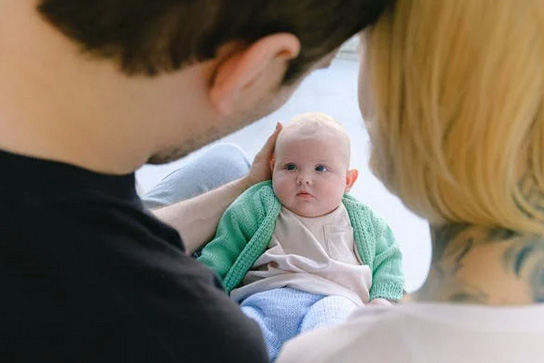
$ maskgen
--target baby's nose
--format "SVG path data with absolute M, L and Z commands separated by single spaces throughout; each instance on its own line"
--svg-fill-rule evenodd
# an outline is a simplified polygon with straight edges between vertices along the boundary
M 307 185 L 311 184 L 311 177 L 309 176 L 305 173 L 300 173 L 297 177 L 297 184 L 299 185 L 303 185 L 303 184 Z

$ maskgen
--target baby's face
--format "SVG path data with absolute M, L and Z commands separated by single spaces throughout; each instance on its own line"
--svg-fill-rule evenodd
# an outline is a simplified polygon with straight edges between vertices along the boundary
M 287 135 L 278 140 L 276 145 L 275 158 L 272 177 L 274 192 L 284 207 L 303 217 L 318 217 L 330 213 L 340 205 L 342 197 L 346 189 L 346 180 L 348 165 L 348 157 L 345 152 L 345 145 L 335 135 L 327 135 L 308 137 L 302 137 L 294 135 Z

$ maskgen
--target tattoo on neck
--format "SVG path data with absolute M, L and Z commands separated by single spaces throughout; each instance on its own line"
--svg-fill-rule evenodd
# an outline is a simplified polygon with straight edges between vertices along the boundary
M 445 226 L 441 226 L 431 227 L 431 232 L 433 244 L 432 255 L 433 261 L 438 261 L 442 260 L 447 249 L 451 242 L 455 241 L 458 237 L 471 226 L 467 224 L 450 224 Z
M 481 283 L 479 276 L 472 276 L 469 271 L 474 271 L 475 263 L 487 264 L 491 266 L 500 265 L 500 270 L 512 277 L 516 283 L 524 284 L 531 292 L 533 302 L 544 302 L 544 240 L 538 236 L 524 236 L 508 229 L 490 228 L 465 224 L 450 224 L 432 227 L 433 247 L 432 266 L 428 280 L 422 289 L 417 294 L 420 298 L 453 302 L 475 303 L 486 304 L 494 300 L 493 293 L 489 287 Z M 478 250 L 496 248 L 497 256 L 503 256 L 501 261 L 488 260 L 482 261 Z
M 458 223 L 431 226 L 433 247 L 431 268 L 427 282 L 414 296 L 423 300 L 435 300 L 455 302 L 486 303 L 501 303 L 516 302 L 527 303 L 544 302 L 544 236 L 524 234 L 504 228 L 497 228 Z M 529 218 L 542 219 L 540 215 L 544 214 L 544 189 L 532 175 L 526 175 L 519 181 L 519 189 L 524 197 L 525 206 L 518 206 Z M 513 295 L 511 299 L 504 289 L 511 290 Z
M 516 239 L 506 250 L 503 256 L 503 267 L 515 275 L 521 280 L 527 283 L 532 295 L 533 302 L 544 302 L 544 242 L 541 236 L 533 236 L 524 238 Z

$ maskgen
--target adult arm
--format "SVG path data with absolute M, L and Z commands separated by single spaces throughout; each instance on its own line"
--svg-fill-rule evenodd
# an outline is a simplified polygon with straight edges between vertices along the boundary
M 278 123 L 276 129 L 256 156 L 247 176 L 227 184 L 211 191 L 190 199 L 179 202 L 173 205 L 154 210 L 153 212 L 157 217 L 177 230 L 180 234 L 188 251 L 193 252 L 212 239 L 216 230 L 219 220 L 229 205 L 248 188 L 259 182 L 270 179 L 270 160 L 274 152 L 275 142 L 282 125 Z

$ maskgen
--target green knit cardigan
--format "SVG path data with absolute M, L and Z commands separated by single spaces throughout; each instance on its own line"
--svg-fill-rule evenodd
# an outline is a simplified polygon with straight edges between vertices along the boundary
M 274 232 L 276 220 L 281 210 L 281 204 L 274 194 L 271 181 L 266 181 L 255 185 L 244 192 L 225 212 L 220 221 L 215 237 L 203 250 L 199 260 L 217 273 L 222 281 L 225 289 L 229 293 L 240 284 L 246 274 L 256 261 L 266 250 Z M 382 298 L 394 301 L 400 300 L 403 295 L 404 279 L 402 271 L 402 256 L 391 231 L 387 224 L 367 207 L 349 195 L 344 195 L 342 202 L 345 206 L 353 228 L 355 241 L 359 255 L 363 263 L 369 266 L 372 272 L 372 285 L 369 299 Z

